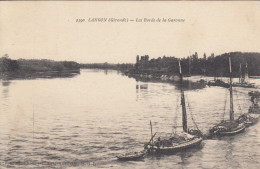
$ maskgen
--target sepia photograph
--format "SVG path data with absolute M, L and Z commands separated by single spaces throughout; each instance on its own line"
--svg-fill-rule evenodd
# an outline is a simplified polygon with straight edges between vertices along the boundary
M 98 168 L 139 169 L 153 169 L 157 168 L 170 169 L 258 169 L 260 165 L 260 109 L 260 1 L 77 1 L 0 1 L 0 168 L 35 169 L 75 169 Z

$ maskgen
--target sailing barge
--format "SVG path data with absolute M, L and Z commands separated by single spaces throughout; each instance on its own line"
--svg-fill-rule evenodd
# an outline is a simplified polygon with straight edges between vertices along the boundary
M 245 73 L 246 74 L 242 75 L 242 70 L 241 65 L 240 63 L 239 74 L 239 82 L 237 83 L 233 83 L 232 86 L 235 87 L 252 88 L 256 88 L 255 84 L 251 83 L 249 83 L 248 73 L 247 64 L 246 62 L 246 66 Z M 230 88 L 230 84 L 227 83 L 219 79 L 214 79 L 216 80 L 212 80 L 207 83 L 209 87 L 210 86 L 218 86 L 226 88 Z
M 241 65 L 240 63 L 239 74 L 239 81 L 238 83 L 234 83 L 233 86 L 236 87 L 252 88 L 255 88 L 255 85 L 251 83 L 249 83 L 248 72 L 247 64 L 246 62 L 246 67 L 244 76 L 242 76 L 242 70 Z
M 186 109 L 184 92 L 183 87 L 183 78 L 180 61 L 179 62 L 180 79 L 181 93 L 182 117 L 182 123 L 183 131 L 180 133 L 174 133 L 173 136 L 161 140 L 159 136 L 155 142 L 154 140 L 155 134 L 152 133 L 152 124 L 150 120 L 151 130 L 151 138 L 149 142 L 144 145 L 144 150 L 140 152 L 131 152 L 116 156 L 118 160 L 125 161 L 134 161 L 139 160 L 143 158 L 148 155 L 159 154 L 173 154 L 177 152 L 182 151 L 200 146 L 203 139 L 202 134 L 198 128 L 194 130 L 189 130 L 187 126 L 187 116 Z
M 180 133 L 174 133 L 173 136 L 161 140 L 159 136 L 156 141 L 152 141 L 150 145 L 150 143 L 145 145 L 145 149 L 147 149 L 148 153 L 157 154 L 173 154 L 177 152 L 192 148 L 194 148 L 200 146 L 203 139 L 202 137 L 202 133 L 200 132 L 198 128 L 196 129 L 198 130 L 189 130 L 187 126 L 187 117 L 185 101 L 185 97 L 183 87 L 183 78 L 180 61 L 179 62 L 180 81 L 181 91 L 181 95 L 182 115 L 182 123 L 183 131 Z M 152 125 L 151 127 L 151 135 L 152 133 Z
M 243 122 L 241 122 L 238 120 L 234 120 L 233 100 L 232 80 L 232 75 L 231 62 L 231 58 L 229 58 L 230 76 L 230 90 L 230 119 L 228 120 L 224 120 L 220 123 L 215 126 L 211 129 L 210 130 L 210 135 L 223 136 L 228 136 L 237 134 L 242 132 L 245 130 L 245 126 Z

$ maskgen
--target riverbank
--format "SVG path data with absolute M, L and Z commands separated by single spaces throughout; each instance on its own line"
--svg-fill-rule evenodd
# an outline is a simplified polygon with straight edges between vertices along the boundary
M 203 88 L 207 86 L 218 86 L 222 87 L 229 88 L 229 77 L 217 77 L 198 75 L 193 75 L 191 76 L 185 76 L 183 77 L 184 81 L 184 88 L 189 89 L 198 89 Z M 130 78 L 134 78 L 138 81 L 147 82 L 158 82 L 173 83 L 178 85 L 179 81 L 179 75 L 175 74 L 171 75 L 167 74 L 156 73 L 158 74 L 139 73 L 135 72 L 135 73 L 126 71 L 128 72 L 124 72 L 124 74 Z M 259 78 L 251 78 L 249 79 L 250 83 L 247 84 L 252 84 L 252 87 L 240 85 L 239 82 L 239 78 L 233 78 L 233 81 L 234 87 L 239 87 L 255 89 L 259 89 L 260 85 L 254 82 Z M 225 84 L 225 86 L 216 84 L 215 85 L 216 81 L 217 78 L 219 82 L 220 81 Z M 211 84 L 214 83 L 214 85 Z
M 179 75 L 175 75 L 157 74 L 151 74 L 135 73 L 135 74 L 127 72 L 124 72 L 124 74 L 130 78 L 133 78 L 137 80 L 135 81 L 150 82 L 158 82 L 174 84 L 177 88 L 180 88 L 179 79 L 180 81 Z M 207 84 L 207 80 L 205 80 L 205 76 L 203 79 L 203 77 L 193 76 L 196 78 L 194 78 L 190 76 L 188 77 L 184 77 L 183 84 L 183 89 L 185 90 L 189 90 L 200 89 L 205 88 Z
M 10 59 L 8 55 L 4 55 L 4 56 L 0 58 L 0 79 L 24 79 L 41 78 L 45 78 L 64 77 L 68 77 L 73 76 L 80 73 L 80 64 L 76 62 L 72 61 L 56 61 L 44 59 L 39 60 L 37 59 L 32 59 L 28 60 L 22 59 L 14 60 Z
M 0 79 L 6 80 L 17 79 L 28 79 L 45 78 L 50 78 L 67 77 L 73 77 L 79 74 L 80 74 L 80 69 L 76 70 L 72 70 L 54 71 L 50 71 L 28 72 L 24 71 L 10 72 L 0 73 Z

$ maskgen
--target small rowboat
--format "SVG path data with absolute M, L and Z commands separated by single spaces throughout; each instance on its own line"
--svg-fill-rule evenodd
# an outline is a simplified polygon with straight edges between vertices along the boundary
M 139 160 L 143 158 L 147 155 L 147 151 L 145 150 L 138 152 L 130 152 L 123 154 L 119 156 L 115 156 L 119 159 L 117 160 L 124 161 L 135 161 Z

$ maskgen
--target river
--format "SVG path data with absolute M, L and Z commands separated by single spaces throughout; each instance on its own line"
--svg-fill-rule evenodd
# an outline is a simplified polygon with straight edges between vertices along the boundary
M 158 82 L 141 82 L 123 75 L 117 71 L 91 70 L 83 69 L 80 74 L 69 78 L 44 78 L 28 79 L 0 80 L 0 168 L 105 168 L 215 168 L 258 168 L 260 164 L 260 123 L 247 128 L 245 132 L 235 136 L 212 140 L 204 140 L 201 148 L 178 153 L 174 155 L 164 155 L 144 158 L 140 161 L 124 162 L 117 161 L 115 156 L 129 150 L 139 150 L 143 148 L 143 144 L 150 140 L 150 119 L 153 125 L 153 132 L 158 132 L 158 135 L 166 135 L 173 132 L 175 126 L 181 126 L 180 90 L 174 84 Z M 199 128 L 203 133 L 207 133 L 210 127 L 220 122 L 223 118 L 228 119 L 229 115 L 229 89 L 218 87 L 206 87 L 198 89 L 185 90 L 188 114 L 188 126 L 194 126 L 191 117 L 191 113 Z M 235 117 L 247 112 L 250 105 L 250 99 L 247 93 L 253 89 L 239 88 L 234 88 L 234 99 Z M 260 79 L 250 79 L 255 83 L 260 84 Z

